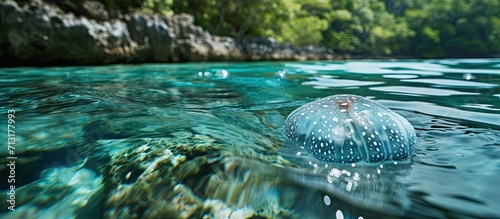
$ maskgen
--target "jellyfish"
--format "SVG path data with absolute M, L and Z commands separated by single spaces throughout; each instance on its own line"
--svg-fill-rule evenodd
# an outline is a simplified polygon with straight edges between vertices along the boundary
M 381 163 L 387 161 L 405 161 L 409 160 L 416 144 L 416 136 L 415 131 L 411 124 L 400 115 L 376 102 L 356 95 L 345 94 L 329 96 L 304 105 L 296 109 L 287 117 L 285 127 L 285 134 L 287 141 L 295 147 L 299 147 L 320 161 L 338 164 L 351 164 L 360 162 L 373 163 Z

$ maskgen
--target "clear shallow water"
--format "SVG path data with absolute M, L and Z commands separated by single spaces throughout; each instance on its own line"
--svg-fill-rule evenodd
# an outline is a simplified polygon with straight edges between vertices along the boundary
M 0 92 L 2 123 L 7 124 L 7 110 L 16 109 L 16 212 L 8 212 L 9 203 L 1 202 L 0 216 L 10 218 L 42 217 L 47 218 L 89 217 L 96 218 L 158 217 L 167 218 L 192 217 L 236 218 L 258 216 L 273 218 L 326 218 L 435 217 L 444 218 L 483 217 L 500 218 L 500 189 L 500 59 L 451 59 L 446 60 L 317 62 L 277 62 L 122 65 L 91 67 L 14 68 L 0 69 Z M 381 165 L 326 165 L 306 156 L 296 156 L 296 150 L 285 146 L 284 123 L 287 115 L 296 108 L 315 99 L 335 94 L 354 94 L 370 98 L 394 110 L 408 120 L 416 128 L 417 140 L 416 152 L 409 163 L 385 163 Z M 0 151 L 2 162 L 7 163 L 7 146 Z M 4 165 L 0 170 L 2 178 L 8 179 L 8 168 Z M 9 184 L 1 183 L 2 192 L 7 194 Z M 7 126 L 1 125 L 1 133 L 7 133 Z M 7 135 L 1 135 L 0 140 L 7 143 Z

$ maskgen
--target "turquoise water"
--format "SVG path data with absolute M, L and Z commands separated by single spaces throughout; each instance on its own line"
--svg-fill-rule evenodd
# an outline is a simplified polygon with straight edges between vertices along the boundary
M 500 59 L 450 59 L 446 60 L 316 62 L 262 62 L 119 65 L 88 67 L 0 68 L 1 133 L 7 133 L 8 110 L 15 110 L 15 183 L 5 183 L 9 176 L 9 166 L 0 166 L 2 194 L 9 193 L 11 184 L 15 186 L 15 213 L 9 210 L 9 202 L 1 201 L 0 217 L 5 218 L 188 218 L 251 218 L 428 218 L 464 218 L 471 217 L 500 218 L 500 192 Z M 409 163 L 384 163 L 380 165 L 318 165 L 313 158 L 295 156 L 296 150 L 285 145 L 284 126 L 287 115 L 301 105 L 333 94 L 354 94 L 372 99 L 392 109 L 408 120 L 416 130 L 417 138 L 416 150 Z M 1 162 L 9 163 L 7 143 L 0 151 Z M 1 134 L 1 142 L 8 142 L 7 134 Z

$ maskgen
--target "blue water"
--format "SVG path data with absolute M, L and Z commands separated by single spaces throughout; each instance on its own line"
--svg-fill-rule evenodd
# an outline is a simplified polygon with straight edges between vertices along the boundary
M 0 166 L 2 194 L 11 193 L 10 186 L 15 186 L 15 211 L 9 210 L 10 202 L 0 201 L 0 218 L 199 218 L 203 217 L 216 218 L 385 218 L 466 218 L 471 217 L 500 218 L 500 98 L 500 59 L 449 59 L 445 60 L 313 62 L 257 62 L 119 65 L 88 67 L 0 68 L 1 131 L 0 140 L 4 146 L 0 151 L 2 163 L 10 163 L 7 145 L 8 110 L 15 110 L 15 183 L 8 183 L 10 166 Z M 378 165 L 326 165 L 304 156 L 297 156 L 294 148 L 287 147 L 283 133 L 286 116 L 300 105 L 334 94 L 354 94 L 374 100 L 402 115 L 414 126 L 417 136 L 416 150 L 409 163 L 388 162 Z

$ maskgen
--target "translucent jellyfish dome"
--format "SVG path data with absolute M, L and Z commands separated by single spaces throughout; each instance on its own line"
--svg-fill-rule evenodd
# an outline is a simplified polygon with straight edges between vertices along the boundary
M 411 124 L 400 115 L 376 102 L 359 96 L 346 94 L 329 96 L 304 105 L 296 109 L 286 118 L 285 135 L 292 147 L 300 147 L 319 160 L 331 163 L 348 164 L 360 162 L 379 163 L 386 161 L 404 161 L 409 160 L 416 144 L 416 136 L 415 131 Z

